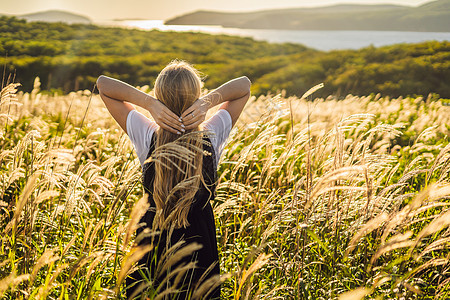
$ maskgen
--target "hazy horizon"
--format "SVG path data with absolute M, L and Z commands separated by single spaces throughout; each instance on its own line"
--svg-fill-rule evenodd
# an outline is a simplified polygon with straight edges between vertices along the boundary
M 76 1 L 70 0 L 43 0 L 39 1 L 31 0 L 23 0 L 11 1 L 1 0 L 3 2 L 0 12 L 2 14 L 20 15 L 51 10 L 62 10 L 85 16 L 95 20 L 132 19 L 146 19 L 165 20 L 180 15 L 198 10 L 210 10 L 232 12 L 244 12 L 271 9 L 276 9 L 300 7 L 320 7 L 339 4 L 364 4 L 368 5 L 381 4 L 387 4 L 411 6 L 418 6 L 430 2 L 434 0 L 397 0 L 387 1 L 365 0 L 318 0 L 314 1 L 302 0 L 277 0 L 265 1 L 251 0 L 244 3 L 240 0 L 216 1 L 193 0 L 189 2 L 178 0 L 168 0 L 163 3 L 159 2 L 140 0 L 131 0 L 127 1 L 127 5 L 122 5 L 118 2 L 111 3 L 107 0 L 80 0 Z

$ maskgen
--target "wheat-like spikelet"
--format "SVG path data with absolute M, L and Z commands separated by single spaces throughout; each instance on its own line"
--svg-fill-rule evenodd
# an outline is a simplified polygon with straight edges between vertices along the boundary
M 261 253 L 252 264 L 250 267 L 242 272 L 242 277 L 240 278 L 239 285 L 236 297 L 239 298 L 242 289 L 248 278 L 250 278 L 252 274 L 265 265 L 269 262 L 270 258 L 273 255 L 268 255 L 264 253 Z
M 430 244 L 421 252 L 417 258 L 417 260 L 419 260 L 425 255 L 433 251 L 436 251 L 447 248 L 450 243 L 450 237 L 445 237 L 440 239 Z
M 157 277 L 161 276 L 164 274 L 168 274 L 170 275 L 169 271 L 171 268 L 185 257 L 190 255 L 196 251 L 202 248 L 202 245 L 195 243 L 185 244 L 185 241 L 179 241 L 174 245 L 166 250 L 158 263 L 157 270 Z M 166 275 L 165 281 L 169 279 Z
M 367 295 L 371 293 L 371 290 L 368 288 L 360 287 L 360 288 L 340 294 L 338 299 L 341 300 L 358 300 L 362 299 Z
M 355 247 L 359 240 L 364 236 L 368 234 L 374 230 L 379 228 L 384 222 L 388 220 L 388 215 L 385 213 L 379 215 L 372 219 L 368 222 L 361 228 L 358 231 L 352 238 L 348 244 L 348 247 L 344 255 L 348 256 Z
M 30 286 L 31 286 L 36 278 L 38 271 L 44 266 L 53 262 L 57 261 L 60 257 L 56 255 L 54 255 L 55 250 L 51 249 L 53 250 L 46 250 L 40 257 L 36 262 L 36 263 L 30 275 Z
M 4 229 L 4 234 L 9 234 L 11 230 L 12 231 L 15 231 L 23 210 L 26 204 L 34 190 L 37 184 L 38 176 L 40 174 L 34 174 L 27 182 L 27 183 L 17 202 L 16 207 L 14 211 L 14 215 L 11 220 L 6 226 Z
M 120 292 L 119 291 L 120 286 L 122 282 L 125 278 L 132 266 L 138 261 L 147 253 L 154 247 L 151 245 L 145 245 L 143 246 L 137 246 L 132 249 L 128 255 L 124 258 L 120 271 L 118 275 L 116 286 L 116 293 Z
M 62 264 L 57 267 L 53 273 L 50 279 L 48 281 L 47 280 L 43 286 L 39 287 L 38 292 L 36 296 L 37 299 L 43 299 L 47 298 L 49 292 L 51 291 L 53 283 L 63 270 L 67 268 L 69 266 L 66 264 Z
M 408 247 L 414 245 L 414 241 L 410 240 L 411 235 L 412 237 L 412 233 L 413 232 L 409 231 L 403 234 L 398 234 L 394 236 L 380 246 L 377 251 L 372 257 L 370 261 L 370 264 L 374 264 L 375 261 L 381 256 L 386 253 L 396 249 Z
M 419 242 L 425 237 L 441 230 L 449 225 L 450 225 L 450 210 L 449 210 L 442 213 L 438 216 L 433 219 L 428 225 L 419 232 L 416 238 L 414 243 L 412 244 L 412 248 L 416 247 Z
M 0 280 L 0 296 L 3 296 L 5 291 L 10 287 L 12 287 L 13 290 L 14 288 L 14 287 L 21 283 L 21 282 L 29 280 L 30 276 L 29 274 L 24 274 L 16 276 L 17 275 L 12 274 Z
M 131 236 L 135 231 L 137 228 L 138 223 L 149 207 L 148 198 L 147 196 L 144 196 L 135 204 L 130 214 L 130 219 L 127 224 L 126 227 L 126 232 L 124 240 L 122 246 L 122 251 L 127 246 L 130 240 Z

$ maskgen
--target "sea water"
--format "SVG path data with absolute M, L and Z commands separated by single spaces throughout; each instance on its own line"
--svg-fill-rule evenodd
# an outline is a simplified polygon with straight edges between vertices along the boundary
M 146 30 L 153 30 L 185 32 L 199 32 L 213 34 L 223 34 L 254 38 L 256 40 L 261 40 L 278 43 L 299 43 L 311 48 L 327 51 L 331 50 L 348 49 L 358 49 L 372 45 L 376 47 L 401 43 L 418 43 L 431 40 L 442 41 L 450 41 L 450 32 L 410 32 L 388 31 L 342 31 L 286 30 L 248 29 L 230 28 L 218 26 L 178 25 L 164 25 L 163 20 L 119 20 L 117 21 L 99 21 L 95 23 L 104 26 L 114 26 L 128 28 L 134 28 Z

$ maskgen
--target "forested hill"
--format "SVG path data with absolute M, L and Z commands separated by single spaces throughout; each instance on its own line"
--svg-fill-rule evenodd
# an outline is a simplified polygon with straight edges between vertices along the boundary
M 165 23 L 171 25 L 220 25 L 226 27 L 257 29 L 317 30 L 364 30 L 387 31 L 413 31 L 436 32 L 450 32 L 450 0 L 439 0 L 415 7 L 392 5 L 339 5 L 316 8 L 297 8 L 261 11 L 245 13 L 229 13 L 206 11 L 198 11 L 180 16 L 166 21 Z
M 88 24 L 93 23 L 88 17 L 81 15 L 65 11 L 57 10 L 48 10 L 44 11 L 14 16 L 15 17 L 29 21 L 57 22 L 62 22 L 70 24 Z M 6 15 L 2 15 L 0 12 L 0 16 L 8 16 Z M 13 17 L 11 14 L 9 17 Z
M 283 90 L 289 95 L 300 95 L 316 84 L 323 82 L 326 86 L 315 95 L 321 96 L 336 95 L 367 95 L 373 93 L 395 96 L 439 94 L 450 99 L 450 42 L 432 42 L 410 45 L 397 45 L 379 48 L 370 47 L 356 51 L 352 50 L 325 52 L 313 50 L 297 44 L 276 44 L 240 37 L 191 33 L 130 30 L 118 28 L 106 28 L 90 25 L 35 22 L 31 23 L 14 18 L 0 17 L 0 65 L 6 65 L 6 73 L 15 74 L 15 81 L 21 83 L 24 91 L 30 91 L 35 77 L 40 76 L 43 89 L 68 91 L 80 89 L 92 89 L 99 74 L 109 75 L 126 81 L 133 85 L 152 85 L 158 73 L 167 63 L 176 58 L 189 61 L 206 75 L 205 86 L 210 89 L 237 76 L 246 75 L 253 81 L 252 92 L 256 95 Z
M 71 24 L 88 24 L 93 22 L 87 17 L 69 12 L 57 10 L 49 10 L 47 11 L 33 13 L 17 16 L 18 17 L 24 19 L 28 21 L 35 21 L 56 22 L 63 22 Z

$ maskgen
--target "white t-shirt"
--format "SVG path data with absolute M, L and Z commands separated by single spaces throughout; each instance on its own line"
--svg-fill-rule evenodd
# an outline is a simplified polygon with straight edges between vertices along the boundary
M 147 157 L 153 133 L 160 127 L 155 123 L 136 110 L 133 110 L 128 113 L 126 125 L 128 135 L 135 149 L 137 155 L 142 167 Z M 210 137 L 211 142 L 216 155 L 216 166 L 218 163 L 221 155 L 232 127 L 232 120 L 230 114 L 225 109 L 219 109 L 214 115 L 203 124 L 204 130 L 213 133 Z

